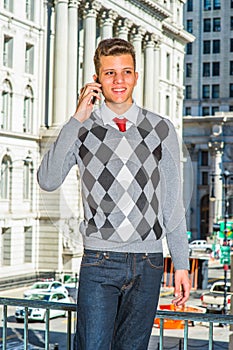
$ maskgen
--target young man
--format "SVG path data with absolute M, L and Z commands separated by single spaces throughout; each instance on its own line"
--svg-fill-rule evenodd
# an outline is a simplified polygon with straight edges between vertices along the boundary
M 133 46 L 128 42 L 118 38 L 102 40 L 96 50 L 94 59 L 96 72 L 94 82 L 84 85 L 75 114 L 62 129 L 56 141 L 45 156 L 38 171 L 38 180 L 41 187 L 50 192 L 60 186 L 73 165 L 78 164 L 81 176 L 84 212 L 84 220 L 80 228 L 83 237 L 84 249 L 79 282 L 77 328 L 74 350 L 147 350 L 149 340 L 157 307 L 163 270 L 162 238 L 166 235 L 168 244 L 175 268 L 175 298 L 173 302 L 178 305 L 184 304 L 189 297 L 190 287 L 188 275 L 189 262 L 185 218 L 181 195 L 179 147 L 175 130 L 170 121 L 137 106 L 133 100 L 132 95 L 139 75 L 135 70 L 135 54 Z M 93 111 L 93 98 L 99 99 L 102 93 L 105 99 L 101 107 Z

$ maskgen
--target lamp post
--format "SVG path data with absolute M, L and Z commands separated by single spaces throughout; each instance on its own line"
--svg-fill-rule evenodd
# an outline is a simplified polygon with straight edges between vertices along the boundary
M 228 195 L 228 183 L 229 179 L 233 177 L 233 173 L 231 173 L 227 170 L 226 170 L 221 174 L 220 175 L 220 178 L 223 182 L 224 192 L 224 196 L 223 200 L 224 204 L 224 235 L 223 244 L 221 248 L 221 259 L 223 264 L 224 272 L 224 309 L 223 307 L 224 314 L 227 314 L 227 275 L 228 267 L 230 263 L 230 248 L 228 239 L 227 235 L 228 231 L 227 226 L 227 222 L 229 215 L 228 210 L 229 206 Z M 210 201 L 215 201 L 216 199 L 214 191 L 214 178 L 215 176 L 219 176 L 218 174 L 211 174 L 212 180 L 212 187 L 211 192 Z

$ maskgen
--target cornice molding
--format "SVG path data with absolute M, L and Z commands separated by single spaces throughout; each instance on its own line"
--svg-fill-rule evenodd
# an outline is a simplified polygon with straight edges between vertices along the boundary
M 183 29 L 178 27 L 174 24 L 167 22 L 169 21 L 164 21 L 162 24 L 162 29 L 167 32 L 169 32 L 178 39 L 183 41 L 186 43 L 192 42 L 195 40 L 195 36 L 194 36 Z
M 172 15 L 171 12 L 166 9 L 158 4 L 151 0 L 129 0 L 129 2 L 133 5 L 138 7 L 142 9 L 147 13 L 148 13 L 153 16 L 158 18 L 161 20 L 163 20 L 171 16 Z

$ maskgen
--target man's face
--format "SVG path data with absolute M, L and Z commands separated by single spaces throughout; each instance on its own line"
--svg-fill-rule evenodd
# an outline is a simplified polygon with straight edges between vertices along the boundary
M 134 88 L 136 85 L 138 77 L 138 73 L 134 72 L 134 64 L 132 56 L 129 54 L 123 54 L 118 56 L 101 56 L 100 60 L 99 79 L 102 86 L 102 92 L 105 98 L 107 105 L 114 107 L 115 104 L 125 106 L 132 104 L 132 96 Z

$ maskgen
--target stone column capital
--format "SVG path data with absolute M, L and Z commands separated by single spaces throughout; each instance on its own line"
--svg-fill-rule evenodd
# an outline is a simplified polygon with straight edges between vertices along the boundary
M 80 0 L 68 0 L 69 2 L 68 3 L 68 7 L 73 7 L 77 8 L 80 3 Z
M 111 9 L 103 9 L 102 13 L 101 14 L 101 19 L 100 21 L 102 26 L 104 23 L 108 23 L 112 25 L 113 25 L 114 21 L 117 19 L 118 15 L 119 14 L 115 11 Z
M 100 2 L 95 0 L 91 0 L 87 1 L 83 1 L 81 5 L 81 9 L 84 17 L 89 16 L 97 17 L 98 13 L 100 10 L 102 6 Z
M 119 18 L 116 23 L 117 28 L 117 32 L 123 31 L 123 30 L 128 32 L 132 26 L 133 25 L 133 21 L 129 20 L 131 19 L 125 18 Z
M 131 32 L 133 39 L 142 40 L 146 32 L 146 29 L 144 27 L 140 26 L 133 26 Z

